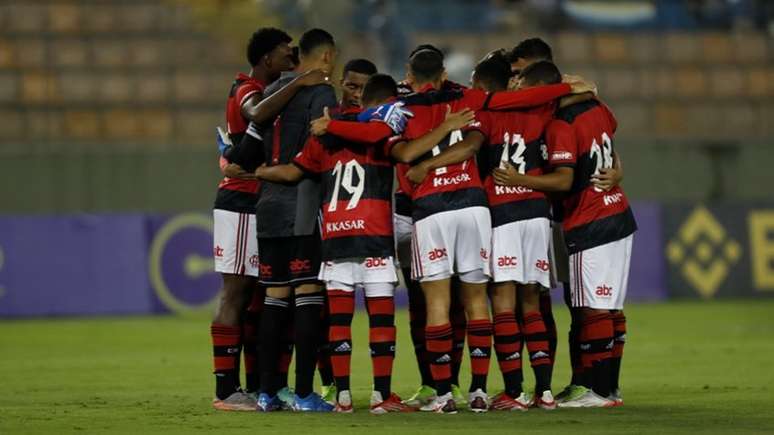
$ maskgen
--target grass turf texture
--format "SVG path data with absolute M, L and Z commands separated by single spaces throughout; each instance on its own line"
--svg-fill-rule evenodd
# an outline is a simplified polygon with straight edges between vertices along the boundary
M 631 306 L 627 311 L 629 331 L 622 380 L 626 406 L 617 409 L 530 411 L 526 413 L 490 413 L 480 416 L 466 411 L 454 416 L 429 415 L 424 413 L 372 416 L 365 410 L 370 392 L 370 360 L 367 353 L 367 321 L 363 311 L 355 315 L 352 386 L 357 411 L 351 415 L 324 415 L 229 413 L 213 411 L 210 404 L 213 387 L 207 318 L 185 319 L 170 317 L 21 320 L 0 321 L 0 433 L 157 433 L 209 432 L 218 433 L 416 433 L 511 433 L 521 430 L 537 433 L 736 432 L 758 433 L 774 431 L 774 300 L 742 302 L 689 302 Z M 418 383 L 408 331 L 407 312 L 398 314 L 399 339 L 393 390 L 406 397 Z M 562 332 L 553 388 L 557 393 L 568 381 L 566 340 Z M 490 394 L 498 391 L 503 385 L 494 360 L 489 383 Z M 555 306 L 559 331 L 567 330 L 568 318 L 562 305 Z M 532 385 L 531 371 L 525 366 L 525 389 Z M 463 389 L 469 379 L 463 374 Z M 463 372 L 467 373 L 467 354 Z

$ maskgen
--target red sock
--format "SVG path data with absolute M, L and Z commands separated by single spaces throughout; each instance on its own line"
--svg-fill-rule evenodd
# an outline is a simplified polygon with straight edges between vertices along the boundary
M 497 313 L 494 317 L 494 335 L 495 349 L 497 353 L 499 367 L 503 373 L 507 373 L 517 370 L 521 370 L 521 363 L 522 337 L 514 312 Z
M 608 313 L 597 313 L 585 316 L 582 322 L 580 334 L 581 362 L 584 369 L 588 369 L 592 367 L 595 362 L 602 361 L 610 358 L 612 353 L 611 343 L 614 335 L 613 326 L 613 322 Z
M 530 361 L 532 366 L 546 365 L 551 363 L 549 344 L 547 337 L 546 329 L 540 311 L 529 312 L 524 314 L 524 320 L 523 333 L 530 356 Z
M 260 317 L 263 307 L 265 292 L 265 288 L 261 287 L 255 290 L 251 302 L 246 311 L 243 323 L 242 337 L 243 345 L 245 374 L 247 391 L 258 391 L 260 388 L 259 382 L 260 376 L 260 372 L 256 355 L 258 348 L 258 329 L 260 322 Z
M 374 384 L 374 389 L 380 392 L 385 401 L 391 394 L 391 377 L 395 353 L 396 330 L 394 323 L 395 306 L 393 297 L 368 297 L 366 301 L 369 318 L 369 340 L 373 370 Z
M 211 326 L 211 336 L 213 348 L 213 353 L 214 373 L 216 376 L 216 396 L 220 399 L 224 399 L 234 392 L 239 385 L 238 362 L 240 358 L 241 344 L 241 328 L 238 326 L 230 326 L 212 323 Z
M 328 337 L 331 351 L 330 358 L 336 385 L 339 391 L 350 390 L 351 356 L 352 345 L 351 330 L 351 326 L 354 310 L 354 292 L 349 292 L 341 290 L 327 290 L 330 319 L 330 324 Z
M 492 323 L 487 319 L 479 319 L 467 321 L 467 334 L 471 365 L 472 379 L 469 392 L 479 389 L 486 391 L 486 384 L 490 361 L 492 334 Z
M 448 393 L 451 389 L 451 378 L 452 374 L 451 365 L 452 339 L 452 328 L 450 323 L 436 326 L 426 326 L 425 333 L 426 348 L 430 359 L 430 368 L 438 395 L 442 395 Z
M 536 380 L 535 392 L 539 394 L 551 388 L 551 360 L 549 344 L 545 325 L 541 313 L 538 311 L 524 313 L 524 323 L 523 330 L 527 348 L 530 356 L 530 361 Z
M 613 320 L 608 312 L 597 312 L 584 316 L 580 335 L 581 361 L 585 369 L 591 373 L 591 382 L 593 391 L 606 398 L 610 393 L 611 383 L 611 372 L 610 361 L 612 352 L 614 331 L 613 326 Z

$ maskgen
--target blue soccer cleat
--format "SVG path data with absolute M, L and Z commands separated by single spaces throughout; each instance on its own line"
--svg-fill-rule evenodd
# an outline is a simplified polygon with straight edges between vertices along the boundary
M 334 406 L 324 401 L 321 396 L 314 392 L 303 398 L 296 395 L 293 407 L 293 410 L 299 412 L 333 412 Z
M 283 402 L 279 398 L 278 396 L 270 396 L 265 393 L 261 393 L 258 397 L 256 410 L 260 412 L 272 412 L 281 410 L 283 406 Z

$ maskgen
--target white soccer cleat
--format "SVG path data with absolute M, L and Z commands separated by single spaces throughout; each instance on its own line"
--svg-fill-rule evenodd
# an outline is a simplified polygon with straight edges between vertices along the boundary
M 575 399 L 563 402 L 558 405 L 561 408 L 592 408 L 611 407 L 615 406 L 615 402 L 606 398 L 599 396 L 591 390 L 588 390 L 585 394 Z
M 483 413 L 488 411 L 489 404 L 488 403 L 488 394 L 481 389 L 477 389 L 474 391 L 469 393 L 468 400 L 468 406 L 471 411 L 475 413 Z
M 257 400 L 252 396 L 239 390 L 224 399 L 213 399 L 212 405 L 216 410 L 227 411 L 255 411 L 257 408 Z
M 622 395 L 620 389 L 616 389 L 611 392 L 611 393 L 607 398 L 612 401 L 614 402 L 614 406 L 621 406 L 624 404 Z
M 432 412 L 444 414 L 454 414 L 458 413 L 456 404 L 453 398 L 453 394 L 449 392 L 441 396 L 436 397 L 433 401 L 426 405 L 420 408 L 420 411 L 427 412 Z
M 349 390 L 343 390 L 338 392 L 335 407 L 333 411 L 339 413 L 353 413 L 354 411 L 351 393 Z
M 532 405 L 533 406 L 546 410 L 553 410 L 557 408 L 557 403 L 554 398 L 550 390 L 546 390 L 539 396 L 535 394 Z

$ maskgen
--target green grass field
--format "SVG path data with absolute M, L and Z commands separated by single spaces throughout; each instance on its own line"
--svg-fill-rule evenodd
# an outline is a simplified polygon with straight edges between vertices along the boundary
M 774 300 L 741 302 L 694 302 L 631 306 L 627 311 L 629 331 L 622 378 L 626 405 L 615 409 L 538 411 L 476 415 L 466 412 L 453 416 L 419 414 L 372 416 L 364 409 L 370 389 L 370 362 L 366 351 L 367 328 L 364 313 L 356 315 L 352 384 L 358 409 L 354 415 L 323 415 L 228 413 L 214 412 L 210 406 L 213 384 L 207 319 L 164 317 L 25 320 L 0 321 L 0 433 L 195 433 L 370 433 L 512 433 L 520 430 L 536 433 L 574 432 L 579 433 L 774 432 Z M 417 383 L 405 311 L 398 315 L 399 339 L 394 381 L 394 391 L 406 396 Z M 566 344 L 561 340 L 553 388 L 558 392 L 568 380 Z M 502 384 L 494 361 L 489 390 L 496 393 Z M 563 307 L 557 306 L 557 321 L 561 332 L 569 323 Z M 528 374 L 525 388 L 533 382 Z

